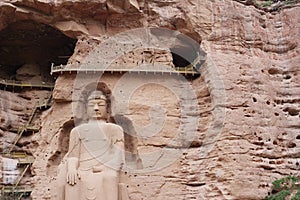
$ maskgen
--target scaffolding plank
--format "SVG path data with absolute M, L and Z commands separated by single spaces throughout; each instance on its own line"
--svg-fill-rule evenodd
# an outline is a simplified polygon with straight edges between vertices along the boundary
M 43 83 L 44 82 L 36 83 L 31 83 L 19 81 L 11 80 L 4 80 L 0 81 L 0 86 L 4 87 L 5 88 L 16 88 L 14 87 L 24 88 L 28 87 L 29 88 L 34 88 L 49 89 L 53 89 L 54 87 L 54 85 L 53 84 Z
M 31 193 L 32 191 L 33 190 L 29 187 L 20 186 L 16 187 L 12 186 L 3 186 L 2 190 L 2 194 L 20 193 Z
M 104 72 L 117 73 L 128 73 L 126 72 L 133 73 L 144 73 L 165 74 L 163 73 L 172 74 L 176 74 L 195 75 L 199 75 L 200 73 L 193 68 L 189 66 L 185 67 L 175 68 L 168 67 L 170 68 L 164 67 L 166 68 L 158 67 L 154 67 L 156 66 L 149 68 L 145 67 L 125 68 L 103 68 L 99 67 L 89 68 L 78 68 L 80 67 L 74 68 L 68 68 L 64 65 L 59 65 L 61 66 L 51 66 L 51 75 L 57 74 L 68 73 L 77 73 L 81 72 L 90 73 L 101 72 L 106 73 Z

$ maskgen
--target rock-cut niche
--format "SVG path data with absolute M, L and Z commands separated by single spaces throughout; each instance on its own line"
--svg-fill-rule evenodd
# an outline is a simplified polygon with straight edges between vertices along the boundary
M 0 31 L 0 79 L 36 82 L 41 82 L 39 81 L 50 83 L 55 81 L 50 75 L 50 67 L 52 63 L 55 65 L 66 64 L 69 58 L 74 52 L 75 45 L 77 40 L 72 38 L 68 37 L 58 30 L 48 25 L 28 20 L 24 21 L 18 21 L 9 25 L 4 29 Z
M 68 151 L 69 147 L 69 142 L 70 134 L 71 130 L 75 127 L 75 124 L 81 124 L 87 122 L 86 116 L 86 108 L 81 108 L 87 106 L 81 102 L 86 102 L 87 94 L 95 89 L 103 91 L 109 99 L 111 98 L 111 91 L 105 83 L 101 82 L 97 83 L 92 83 L 88 84 L 82 92 L 81 97 L 82 98 L 79 102 L 78 107 L 75 119 L 70 120 L 64 123 L 61 129 L 55 136 L 55 143 L 56 149 L 50 157 L 49 156 L 47 167 L 47 176 L 57 176 L 58 167 L 64 159 L 65 156 Z M 132 122 L 129 118 L 123 115 L 116 114 L 118 115 L 110 116 L 109 121 L 117 124 L 123 128 L 124 134 L 124 138 L 125 156 L 126 164 L 132 168 L 141 169 L 142 167 L 142 162 L 139 156 L 137 148 L 137 134 Z M 110 108 L 110 100 L 108 102 L 108 112 L 111 113 Z
M 60 130 L 58 134 L 55 135 L 56 139 L 55 141 L 56 141 L 55 145 L 57 148 L 55 152 L 50 157 L 48 161 L 47 173 L 48 175 L 52 175 L 57 173 L 57 168 L 59 164 L 60 164 L 68 150 L 69 146 L 69 138 L 71 130 L 75 127 L 74 122 L 74 120 L 71 120 L 64 123 L 61 130 Z

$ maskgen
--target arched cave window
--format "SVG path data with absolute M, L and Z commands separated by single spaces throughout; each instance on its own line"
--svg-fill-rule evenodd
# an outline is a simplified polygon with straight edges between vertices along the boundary
M 50 75 L 50 67 L 53 62 L 55 65 L 66 64 L 70 56 L 73 54 L 75 46 L 77 40 L 66 36 L 58 30 L 48 25 L 27 20 L 28 21 L 18 21 L 9 25 L 4 29 L 0 31 L 0 79 L 5 79 L 34 82 L 43 82 L 50 83 L 55 80 Z
M 174 48 L 172 49 L 171 50 L 172 57 L 173 59 L 173 63 L 175 67 L 179 67 L 180 68 L 185 67 L 191 64 L 192 61 L 197 57 L 196 52 L 190 49 L 186 48 Z
M 188 46 L 184 46 L 176 47 L 170 49 L 173 61 L 173 64 L 176 70 L 183 71 L 192 71 L 199 72 L 200 66 L 204 63 L 204 59 L 205 53 L 199 49 L 196 49 L 191 46 L 186 45 Z M 201 75 L 197 74 L 199 75 L 192 75 L 194 76 L 186 75 L 185 76 L 190 79 L 195 79 L 199 77 Z

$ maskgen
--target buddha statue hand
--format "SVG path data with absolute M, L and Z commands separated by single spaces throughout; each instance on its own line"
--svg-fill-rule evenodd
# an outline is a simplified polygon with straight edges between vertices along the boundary
M 71 185 L 75 185 L 76 184 L 78 179 L 80 179 L 80 175 L 77 170 L 78 160 L 77 158 L 69 158 L 68 161 L 67 179 L 67 183 Z

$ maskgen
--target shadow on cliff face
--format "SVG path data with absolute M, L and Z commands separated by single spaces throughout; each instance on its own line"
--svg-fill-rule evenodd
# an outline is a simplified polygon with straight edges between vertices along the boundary
M 47 166 L 48 166 L 47 173 L 48 174 L 56 174 L 58 165 L 60 164 L 63 159 L 65 155 L 68 151 L 69 145 L 69 138 L 71 130 L 75 127 L 74 122 L 75 121 L 71 120 L 64 123 L 62 128 L 59 132 L 55 137 L 57 137 L 56 150 L 54 154 L 49 158 Z

